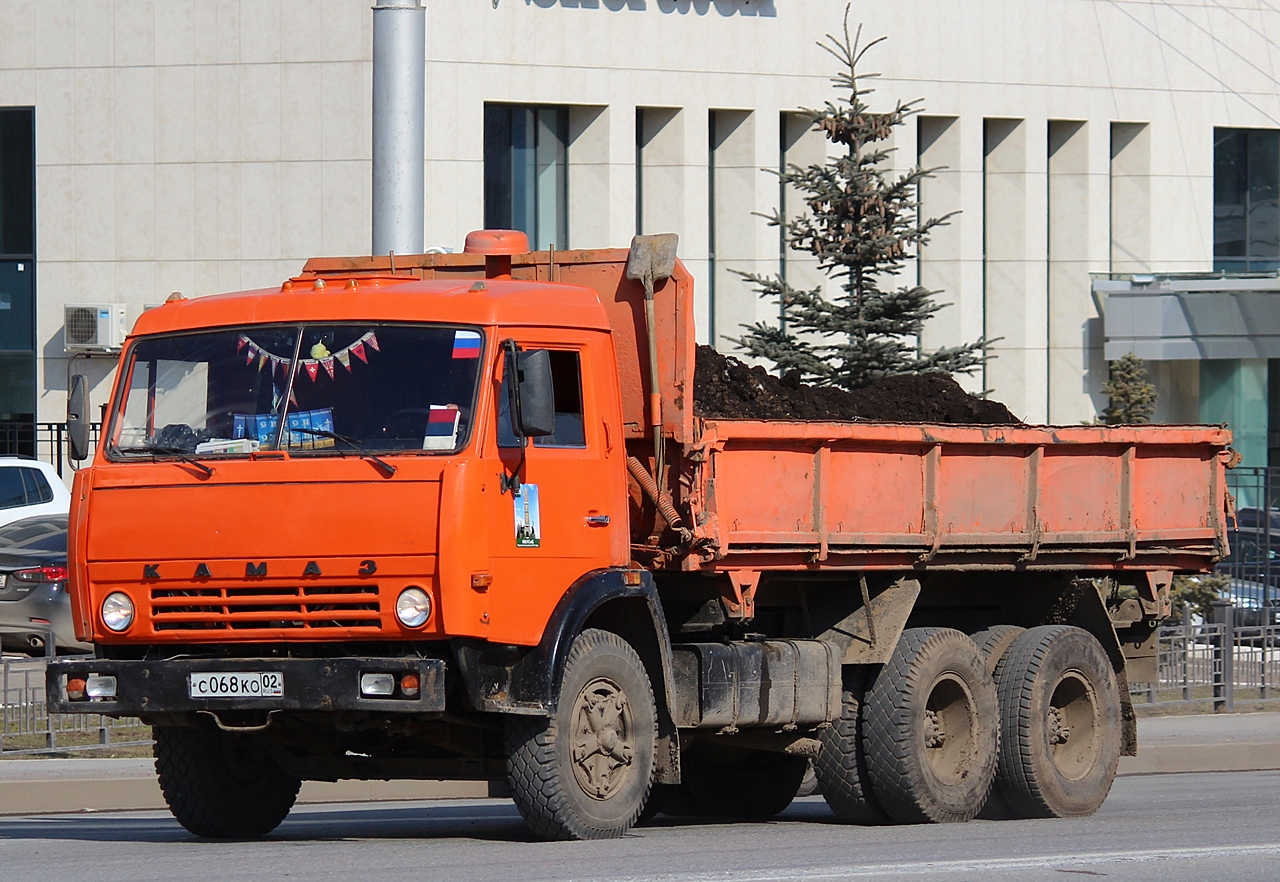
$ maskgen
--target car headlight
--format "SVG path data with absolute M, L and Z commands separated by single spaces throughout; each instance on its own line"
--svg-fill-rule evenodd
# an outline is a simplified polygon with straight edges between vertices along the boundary
M 134 616 L 134 605 L 132 601 L 126 594 L 119 592 L 113 592 L 104 599 L 101 610 L 102 619 L 107 628 L 116 632 L 122 632 L 128 629 L 132 623 Z
M 409 587 L 400 593 L 396 603 L 396 616 L 405 627 L 414 628 L 422 626 L 431 616 L 431 601 L 429 595 L 421 589 L 416 587 Z

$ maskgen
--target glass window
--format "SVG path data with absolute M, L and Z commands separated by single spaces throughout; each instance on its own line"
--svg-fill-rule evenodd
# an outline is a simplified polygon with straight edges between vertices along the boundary
M 1215 269 L 1229 271 L 1268 271 L 1280 268 L 1280 131 L 1215 129 L 1214 156 L 1214 247 Z
M 32 108 L 13 108 L 0 110 L 0 254 L 30 257 L 34 252 L 34 112 Z
M 567 184 L 568 107 L 486 104 L 484 126 L 485 227 L 492 229 L 514 229 L 526 232 L 535 251 L 553 246 L 563 249 L 568 247 Z
M 551 350 L 549 354 L 552 374 L 555 416 L 554 430 L 551 435 L 532 438 L 534 445 L 541 447 L 586 447 L 583 402 L 582 398 L 579 354 L 575 351 L 563 351 Z M 504 375 L 498 411 L 498 447 L 518 447 L 519 443 L 512 428 L 509 409 L 509 385 Z
M 52 490 L 44 476 L 38 469 L 30 468 L 20 468 L 29 504 L 42 504 L 52 501 L 53 497 Z
M 140 340 L 131 351 L 112 453 L 233 455 L 274 448 L 278 440 L 293 453 L 342 453 L 357 449 L 369 451 L 456 451 L 467 441 L 484 344 L 481 331 L 455 327 L 335 324 L 301 327 L 254 327 Z
M 27 504 L 26 489 L 21 475 L 22 469 L 13 467 L 0 468 L 0 509 L 8 509 L 22 506 Z

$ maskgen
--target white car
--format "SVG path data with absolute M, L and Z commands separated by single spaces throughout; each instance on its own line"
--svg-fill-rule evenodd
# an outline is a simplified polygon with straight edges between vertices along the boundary
M 25 518 L 44 515 L 67 514 L 69 510 L 70 493 L 52 465 L 28 458 L 15 456 L 0 456 L 0 526 Z

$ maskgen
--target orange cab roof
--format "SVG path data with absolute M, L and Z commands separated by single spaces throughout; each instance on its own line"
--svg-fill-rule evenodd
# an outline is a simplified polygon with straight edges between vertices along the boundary
M 305 322 L 382 321 L 433 322 L 481 325 L 538 326 L 602 330 L 610 330 L 609 318 L 595 291 L 578 285 L 517 280 L 483 280 L 483 289 L 475 290 L 476 281 L 362 278 L 353 289 L 345 280 L 328 277 L 324 288 L 316 289 L 312 280 L 292 280 L 281 287 L 175 300 L 141 314 L 133 330 L 133 336 L 227 326 Z

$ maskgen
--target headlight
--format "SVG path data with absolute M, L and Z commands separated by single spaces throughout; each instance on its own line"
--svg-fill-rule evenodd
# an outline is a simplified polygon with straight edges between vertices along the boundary
M 401 592 L 396 602 L 396 616 L 405 627 L 414 628 L 422 626 L 429 618 L 431 614 L 431 601 L 429 595 L 421 589 L 416 587 L 410 587 Z
M 111 631 L 122 632 L 129 628 L 134 618 L 134 604 L 128 596 L 119 592 L 115 592 L 108 595 L 103 602 L 101 612 L 103 622 Z

